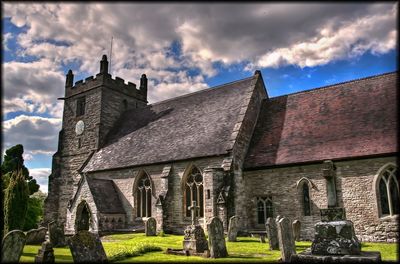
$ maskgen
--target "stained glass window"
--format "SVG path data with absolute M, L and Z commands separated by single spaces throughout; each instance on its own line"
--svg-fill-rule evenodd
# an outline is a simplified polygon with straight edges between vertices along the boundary
M 394 165 L 390 165 L 384 170 L 382 172 L 379 177 L 378 182 L 378 200 L 380 208 L 380 212 L 381 216 L 392 215 L 399 214 L 399 206 L 400 208 L 399 199 L 399 186 L 396 175 L 397 173 L 397 169 Z
M 142 175 L 139 180 L 137 190 L 137 216 L 140 217 L 151 217 L 151 203 L 152 197 L 151 181 L 147 174 L 142 174 Z
M 196 205 L 200 207 L 198 211 L 197 212 L 197 216 L 202 217 L 204 216 L 204 202 L 203 177 L 198 169 L 194 167 L 190 173 L 187 179 L 185 186 L 185 202 L 186 202 L 185 206 L 186 216 L 189 217 L 191 216 L 191 211 L 187 208 L 192 205 L 192 201 L 196 201 Z

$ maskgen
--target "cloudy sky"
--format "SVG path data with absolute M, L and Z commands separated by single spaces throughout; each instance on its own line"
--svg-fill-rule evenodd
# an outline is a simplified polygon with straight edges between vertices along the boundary
M 42 190 L 47 192 L 47 178 L 50 172 L 51 158 L 56 149 L 58 132 L 60 128 L 63 105 L 57 98 L 64 96 L 65 75 L 70 68 L 74 71 L 76 81 L 98 73 L 101 56 L 110 53 L 110 41 L 113 36 L 111 74 L 138 84 L 141 73 L 146 73 L 149 79 L 149 99 L 150 103 L 247 77 L 252 75 L 256 69 L 261 70 L 270 97 L 301 91 L 345 81 L 397 70 L 396 59 L 397 55 L 397 6 L 396 2 L 343 4 L 295 3 L 209 4 L 205 3 L 176 4 L 102 3 L 12 3 L 2 2 L 3 50 L 3 84 L 3 150 L 21 142 L 24 146 L 26 164 L 33 176 L 38 179 Z

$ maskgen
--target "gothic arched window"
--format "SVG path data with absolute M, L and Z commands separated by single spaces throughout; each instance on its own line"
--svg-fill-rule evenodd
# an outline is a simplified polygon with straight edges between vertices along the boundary
M 137 204 L 137 216 L 140 217 L 151 217 L 152 191 L 151 185 L 151 181 L 149 177 L 146 173 L 143 173 L 138 180 L 136 192 Z
M 303 212 L 304 216 L 310 216 L 311 214 L 310 198 L 309 193 L 309 188 L 307 183 L 305 181 L 303 184 L 302 192 L 303 196 L 302 202 L 303 200 Z
M 273 217 L 273 209 L 272 198 L 270 197 L 257 197 L 257 214 L 258 224 L 265 224 L 267 219 L 270 217 Z
M 399 185 L 396 176 L 397 171 L 397 167 L 392 165 L 388 165 L 385 169 L 384 168 L 378 176 L 377 183 L 377 198 L 380 214 L 380 216 L 392 215 L 399 214 L 400 203 L 399 202 Z
M 201 207 L 199 208 L 197 216 L 202 217 L 204 216 L 204 209 L 203 178 L 201 173 L 195 166 L 191 171 L 187 178 L 185 185 L 185 208 L 186 216 L 189 217 L 191 216 L 191 211 L 187 208 L 192 205 L 192 201 L 195 201 L 197 206 Z

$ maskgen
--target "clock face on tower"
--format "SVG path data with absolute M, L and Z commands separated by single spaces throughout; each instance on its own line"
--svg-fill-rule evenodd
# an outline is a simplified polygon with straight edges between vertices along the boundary
M 81 120 L 76 123 L 75 131 L 77 135 L 81 135 L 84 131 L 84 122 Z

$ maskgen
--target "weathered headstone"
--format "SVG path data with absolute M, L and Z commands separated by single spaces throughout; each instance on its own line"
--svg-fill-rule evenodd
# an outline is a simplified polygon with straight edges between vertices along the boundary
M 311 249 L 312 254 L 321 255 L 355 255 L 360 254 L 361 250 L 361 244 L 357 238 L 355 234 L 354 228 L 352 222 L 348 220 L 343 220 L 339 221 L 319 222 L 315 225 L 316 231 L 314 240 L 312 244 Z
M 300 237 L 301 223 L 298 219 L 294 220 L 292 224 L 293 232 L 293 238 L 294 236 L 295 241 L 300 241 Z
M 217 217 L 213 217 L 211 220 L 207 225 L 208 236 L 210 252 L 210 257 L 213 258 L 222 258 L 227 256 L 228 255 L 225 242 L 224 235 L 223 222 Z
M 194 253 L 204 253 L 207 249 L 208 251 L 208 243 L 203 229 L 197 222 L 196 216 L 196 212 L 199 208 L 199 206 L 196 206 L 196 202 L 194 201 L 193 201 L 191 206 L 187 209 L 191 210 L 192 220 L 192 224 L 186 227 L 184 231 L 183 250 L 189 254 Z
M 283 262 L 290 262 L 292 254 L 296 254 L 295 247 L 295 243 L 293 237 L 292 227 L 289 219 L 284 217 L 285 218 L 281 218 L 277 224 L 278 228 L 279 246 L 281 253 L 281 258 Z
M 26 244 L 29 245 L 39 245 L 45 241 L 46 234 L 47 232 L 47 228 L 43 227 L 41 227 L 37 229 L 32 229 L 27 232 L 26 235 Z
M 19 230 L 13 230 L 6 234 L 3 239 L 2 242 L 1 263 L 18 263 L 23 251 L 24 246 L 26 241 L 26 238 L 25 233 Z
M 238 231 L 237 224 L 237 218 L 236 216 L 232 216 L 229 221 L 228 234 L 228 241 L 231 242 L 236 242 L 237 240 L 237 235 Z
M 277 228 L 276 223 L 274 218 L 270 217 L 267 220 L 266 225 L 266 229 L 269 242 L 269 249 L 272 250 L 279 250 L 279 244 L 277 232 Z
M 107 257 L 103 247 L 100 239 L 97 235 L 93 234 L 88 231 L 83 230 L 80 231 L 69 239 L 68 243 L 73 259 L 74 263 L 85 262 L 107 262 Z
M 156 236 L 156 228 L 157 226 L 156 219 L 152 217 L 149 217 L 145 222 L 145 232 L 146 236 Z
M 46 241 L 42 243 L 42 246 L 40 250 L 39 248 L 38 254 L 39 255 L 35 256 L 35 263 L 53 263 L 55 262 L 54 251 L 52 245 L 49 241 Z
M 50 241 L 51 242 L 53 247 L 62 247 L 66 245 L 65 239 L 64 228 L 64 224 L 63 222 L 59 223 L 57 221 L 53 221 L 48 224 L 49 237 Z

